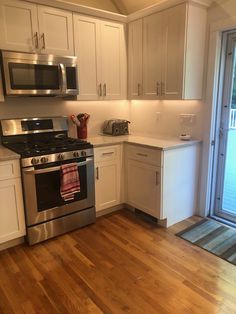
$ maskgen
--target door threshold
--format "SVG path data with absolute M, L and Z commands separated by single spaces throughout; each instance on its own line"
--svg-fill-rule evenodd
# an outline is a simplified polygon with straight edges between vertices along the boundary
M 209 216 L 207 217 L 210 218 L 224 224 L 234 228 L 236 228 L 236 223 L 228 220 L 224 218 L 214 215 Z

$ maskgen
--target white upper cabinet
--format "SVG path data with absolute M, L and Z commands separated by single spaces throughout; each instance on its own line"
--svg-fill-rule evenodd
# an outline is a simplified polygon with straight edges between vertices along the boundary
M 99 90 L 98 82 L 101 82 L 101 77 L 98 76 L 102 74 L 99 68 L 100 34 L 100 25 L 99 20 L 85 16 L 75 14 L 73 18 L 74 18 L 74 27 L 75 49 L 75 53 L 78 58 L 79 67 L 78 68 L 79 92 L 78 98 L 81 100 L 97 100 L 101 92 L 102 85 Z
M 202 87 L 204 67 L 205 40 L 206 28 L 206 8 L 190 3 L 184 3 L 156 13 L 130 23 L 129 28 L 129 60 L 132 60 L 129 66 L 129 94 L 131 99 L 202 99 Z M 142 39 L 142 56 L 137 54 L 137 47 L 141 46 L 140 42 Z M 142 79 L 137 74 L 137 69 L 140 69 L 140 64 L 142 64 Z M 139 83 L 143 86 L 141 94 Z M 140 32 L 141 24 L 143 33 Z
M 4 0 L 0 2 L 0 26 L 1 30 L 0 43 L 0 48 L 2 49 L 26 52 L 32 52 L 62 55 L 74 55 L 73 36 L 72 13 L 67 11 L 34 4 L 28 2 L 13 0 Z
M 74 55 L 73 38 L 73 33 L 72 14 L 71 12 L 53 8 L 45 6 L 38 6 L 38 16 L 40 39 L 40 45 L 42 53 L 49 53 L 59 55 Z
M 126 87 L 127 83 L 126 78 L 126 48 L 124 26 L 125 25 L 111 22 L 101 21 L 101 64 L 103 92 L 103 97 L 108 100 L 115 99 L 126 99 Z
M 128 56 L 129 57 L 128 61 L 129 75 L 129 98 L 133 98 L 138 99 L 142 97 L 143 85 L 142 75 L 143 61 L 143 37 L 142 39 L 143 33 L 143 20 L 141 19 L 130 23 L 128 31 L 128 45 L 130 48 L 130 52 Z
M 162 32 L 161 23 L 162 21 L 161 14 L 157 13 L 144 18 L 143 25 L 143 44 L 144 42 L 143 49 L 143 95 L 145 99 L 151 99 L 159 97 L 160 93 L 161 71 L 161 67 L 162 61 L 161 57 L 162 53 Z
M 102 99 L 106 100 L 117 99 L 126 99 L 126 94 L 127 76 L 126 71 L 127 67 L 125 38 L 124 25 L 117 23 L 103 21 L 95 18 L 74 14 L 74 32 L 76 57 L 78 57 L 79 71 L 78 75 L 79 79 L 79 94 L 78 99 L 83 100 L 95 100 Z
M 1 0 L 0 5 L 0 27 L 1 31 L 0 40 L 0 48 L 3 49 L 28 52 L 32 52 L 36 51 L 38 43 L 38 35 L 37 10 L 37 6 L 28 2 L 19 1 L 11 0 Z

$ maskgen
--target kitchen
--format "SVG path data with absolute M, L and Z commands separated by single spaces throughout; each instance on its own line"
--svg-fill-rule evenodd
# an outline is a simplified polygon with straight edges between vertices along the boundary
M 125 206 L 132 210 L 136 208 L 149 214 L 166 227 L 170 226 L 196 214 L 204 216 L 204 192 L 198 193 L 198 180 L 202 180 L 199 188 L 204 190 L 203 176 L 199 176 L 200 170 L 205 167 L 200 165 L 200 147 L 205 153 L 207 142 L 206 138 L 207 133 L 204 128 L 208 127 L 204 98 L 200 87 L 203 83 L 204 65 L 206 61 L 205 44 L 206 17 L 215 19 L 214 10 L 217 11 L 217 5 L 212 7 L 188 4 L 191 8 L 187 21 L 189 28 L 187 33 L 188 45 L 195 53 L 189 54 L 185 49 L 185 43 L 170 37 L 178 52 L 167 63 L 183 76 L 172 79 L 173 72 L 167 71 L 165 81 L 170 85 L 162 86 L 163 77 L 158 78 L 159 86 L 151 82 L 153 74 L 160 65 L 161 56 L 154 65 L 153 54 L 158 48 L 153 40 L 156 35 L 150 32 L 150 47 L 143 50 L 139 20 L 144 19 L 148 26 L 143 31 L 143 37 L 150 27 L 158 27 L 160 20 L 145 17 L 160 12 L 172 12 L 171 7 L 184 8 L 175 14 L 184 14 L 185 4 L 177 5 L 167 1 L 145 10 L 127 16 L 56 1 L 45 2 L 41 1 L 1 1 L 0 20 L 5 26 L 10 25 L 15 17 L 30 17 L 31 29 L 26 18 L 22 30 L 35 36 L 30 44 L 23 39 L 23 33 L 9 27 L 1 37 L 1 49 L 25 52 L 35 52 L 44 54 L 65 55 L 74 55 L 73 50 L 78 58 L 78 79 L 79 93 L 77 100 L 49 97 L 2 97 L 0 108 L 1 120 L 38 117 L 43 118 L 65 116 L 86 112 L 90 114 L 88 126 L 88 141 L 94 145 L 95 164 L 94 171 L 97 217 L 101 216 L 93 226 L 77 230 L 83 240 L 78 243 L 76 235 L 70 239 L 67 235 L 54 239 L 63 242 L 63 251 L 67 244 L 71 251 L 64 261 L 70 261 L 74 255 L 81 254 L 80 259 L 89 266 L 95 263 L 96 254 L 88 253 L 84 245 L 91 229 L 94 244 L 88 239 L 89 246 L 101 245 L 101 240 L 109 233 L 115 244 L 118 241 L 107 227 L 105 222 L 118 232 L 124 231 L 130 239 L 126 249 L 139 238 L 134 239 L 128 227 L 136 229 L 133 219 L 129 212 L 123 216 L 102 216 L 121 209 Z M 24 242 L 25 229 L 23 205 L 17 219 L 13 216 L 15 209 L 11 202 L 11 214 L 7 219 L 15 218 L 14 223 L 8 220 L 1 225 L 1 249 Z M 130 136 L 119 137 L 101 136 L 104 121 L 118 118 L 130 121 Z M 56 255 L 53 246 L 61 250 L 53 239 L 42 243 L 46 259 Z M 179 20 L 172 18 L 171 28 L 182 34 L 186 32 Z M 17 181 L 18 191 L 21 187 L 21 175 L 19 169 L 11 176 L 3 179 Z M 137 307 L 124 296 L 121 292 L 118 299 L 134 312 Z M 98 310 L 97 306 L 100 301 L 95 302 L 90 289 L 82 296 L 89 295 L 91 309 Z M 38 245 L 23 249 L 35 260 Z M 69 119 L 69 136 L 76 138 L 76 128 Z M 180 141 L 178 137 L 182 133 L 191 134 L 193 141 Z M 109 310 L 105 305 L 110 304 L 110 309 L 116 310 L 112 301 L 103 299 L 103 311 Z M 106 266 L 119 265 L 108 255 L 104 260 Z M 149 306 L 146 300 L 142 305 L 141 313 L 146 309 L 152 311 L 154 305 Z M 177 60 L 182 60 L 185 52 L 188 56 L 188 62 L 185 66 Z M 184 249 L 190 250 L 188 245 L 181 240 L 169 237 L 175 242 L 179 240 Z M 142 226 L 142 219 L 139 226 L 150 235 L 149 230 L 153 225 Z M 2 191 L 3 204 L 12 198 Z M 149 181 L 155 178 L 154 187 L 145 185 L 145 180 Z M 70 288 L 81 289 L 82 283 L 78 286 L 71 282 Z M 126 41 L 127 20 L 129 23 L 128 38 L 132 43 Z M 97 283 L 102 287 L 110 287 L 109 282 Z M 60 36 L 53 26 L 58 24 L 61 28 Z M 71 291 L 74 302 L 79 302 L 78 296 Z M 133 282 L 127 279 L 126 289 L 133 286 Z M 3 173 L 7 170 L 6 159 L 2 164 Z M 176 186 L 184 186 L 181 193 L 176 192 Z M 45 249 L 46 243 L 52 251 L 49 256 Z M 99 226 L 106 232 L 99 238 Z M 196 25 L 201 17 L 203 21 L 196 31 Z M 142 190 L 139 190 L 140 177 L 143 181 Z M 73 249 L 74 245 L 81 246 L 81 251 Z M 133 263 L 124 260 L 128 269 Z M 23 197 L 18 194 L 19 202 L 23 204 Z M 109 243 L 103 243 L 105 247 L 112 249 Z M 2 264 L 10 258 L 8 252 Z M 141 302 L 139 294 L 132 296 Z M 3 275 L 4 283 L 8 283 L 7 276 Z M 109 76 L 109 69 L 117 75 Z M 172 293 L 170 298 L 173 302 L 176 296 Z M 67 36 L 67 40 L 62 41 L 61 36 Z M 109 278 L 109 272 L 104 274 L 104 278 Z M 127 63 L 128 67 L 128 89 L 127 86 Z M 139 60 L 143 60 L 147 63 L 142 65 Z M 140 57 L 140 50 L 146 56 Z M 6 217 L 4 212 L 2 218 L 2 223 Z M 30 306 L 25 299 L 25 307 Z M 168 87 L 177 89 L 168 91 Z M 51 295 L 51 301 L 57 299 Z M 202 306 L 211 306 L 203 302 Z M 57 264 L 57 259 L 50 262 Z M 12 252 L 16 254 L 17 246 Z M 117 256 L 121 254 L 114 249 Z M 144 168 L 137 167 L 142 163 Z M 180 16 L 184 22 L 186 17 Z M 127 56 L 126 44 L 129 48 Z M 181 206 L 182 211 L 176 213 Z M 18 159 L 13 159 L 15 165 Z M 44 277 L 40 271 L 39 277 Z M 191 253 L 196 255 L 193 248 Z M 151 212 L 154 206 L 155 213 Z M 21 267 L 14 263 L 16 268 Z M 162 19 L 166 20 L 164 13 Z M 103 174 L 106 179 L 102 181 Z M 133 52 L 130 47 L 135 47 Z M 69 303 L 74 303 L 70 298 Z

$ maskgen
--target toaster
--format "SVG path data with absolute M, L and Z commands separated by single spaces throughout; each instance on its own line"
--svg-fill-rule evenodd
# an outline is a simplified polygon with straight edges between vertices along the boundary
M 120 119 L 115 119 L 111 120 L 107 120 L 104 122 L 103 133 L 106 134 L 114 136 L 125 135 L 129 134 L 128 124 L 130 123 L 129 121 Z

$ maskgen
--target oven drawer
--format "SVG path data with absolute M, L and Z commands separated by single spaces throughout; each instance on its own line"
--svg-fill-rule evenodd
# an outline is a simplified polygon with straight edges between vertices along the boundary
M 111 146 L 95 148 L 95 162 L 111 161 L 116 159 L 120 157 L 120 145 L 115 145 Z
M 127 143 L 125 151 L 126 155 L 129 159 L 137 160 L 138 161 L 143 162 L 157 166 L 161 167 L 162 165 L 162 151 L 160 150 L 148 148 L 136 145 L 128 144 Z
M 19 160 L 11 160 L 7 161 L 4 161 L 0 162 L 0 180 L 4 180 L 9 179 L 16 178 L 21 176 L 20 169 Z

